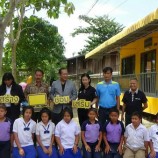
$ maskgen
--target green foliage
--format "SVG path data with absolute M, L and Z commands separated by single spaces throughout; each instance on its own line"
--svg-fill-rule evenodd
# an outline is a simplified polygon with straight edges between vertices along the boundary
M 23 26 L 21 34 L 18 45 L 17 46 L 17 69 L 23 69 L 33 73 L 35 69 L 40 68 L 44 70 L 46 77 L 46 79 L 50 79 L 50 77 L 55 77 L 56 72 L 57 74 L 57 69 L 64 64 L 65 58 L 63 54 L 64 50 L 63 38 L 59 35 L 57 27 L 56 27 L 52 25 L 48 22 L 34 16 L 32 16 L 29 18 L 25 17 L 23 22 Z M 15 18 L 14 23 L 15 30 L 17 30 L 18 24 L 18 20 L 16 19 Z M 5 56 L 4 61 L 7 61 L 7 56 L 5 52 Z M 7 53 L 9 45 L 9 43 L 5 49 Z
M 118 33 L 123 30 L 123 25 L 121 25 L 118 23 L 113 19 L 111 19 L 107 16 L 102 16 L 96 17 L 94 18 L 83 15 L 84 16 L 79 16 L 79 19 L 82 20 L 88 24 L 88 25 L 89 26 L 85 27 L 80 26 L 79 28 L 76 28 L 72 34 L 72 36 L 75 36 L 80 34 L 84 34 L 88 35 L 88 39 L 86 41 L 87 44 L 84 47 L 80 52 L 77 53 L 82 54 L 84 54 L 91 51 L 92 50 L 102 43 Z
M 48 17 L 52 18 L 58 18 L 61 11 L 61 8 L 63 8 L 63 12 L 64 11 L 69 15 L 74 13 L 75 8 L 73 4 L 74 3 L 69 2 L 66 0 L 16 0 L 17 5 L 17 9 L 19 9 L 20 8 L 22 3 L 26 4 L 25 5 L 26 10 L 31 9 L 32 9 L 35 14 L 36 10 L 37 12 L 43 9 L 47 11 L 47 13 Z M 0 3 L 0 17 L 4 17 L 8 11 L 8 10 L 10 6 L 10 1 L 14 1 L 12 0 L 1 0 Z

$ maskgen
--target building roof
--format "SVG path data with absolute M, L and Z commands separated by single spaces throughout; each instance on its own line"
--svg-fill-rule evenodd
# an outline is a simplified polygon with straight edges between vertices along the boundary
M 86 54 L 85 58 L 100 58 L 105 54 L 109 53 L 117 49 L 119 50 L 120 47 L 128 44 L 149 34 L 153 32 L 158 30 L 158 9 L 156 9 L 156 10 L 145 17 L 132 25 L 123 29 L 121 32 L 114 36 L 97 47 L 90 52 Z

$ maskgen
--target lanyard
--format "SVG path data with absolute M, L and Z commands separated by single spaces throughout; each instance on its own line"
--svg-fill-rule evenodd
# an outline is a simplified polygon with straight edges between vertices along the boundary
M 47 128 L 47 129 L 42 125 L 45 131 L 44 130 L 44 134 L 49 134 L 50 131 L 48 130 L 50 125 L 50 123 Z
M 24 131 L 29 131 L 31 129 L 29 127 L 30 123 L 26 126 L 25 122 L 24 124 L 23 122 L 24 126 Z

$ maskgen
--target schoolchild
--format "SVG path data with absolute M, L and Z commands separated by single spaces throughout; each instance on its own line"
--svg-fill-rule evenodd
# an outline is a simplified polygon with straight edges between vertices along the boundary
M 37 122 L 36 130 L 37 146 L 37 148 L 38 158 L 57 158 L 57 152 L 55 147 L 54 146 L 54 138 L 55 126 L 53 122 L 51 120 L 51 111 L 47 108 L 43 108 L 40 112 L 40 116 L 41 120 L 38 124 Z
M 79 127 L 76 122 L 75 122 L 72 120 L 73 116 L 72 110 L 68 108 L 65 108 L 63 111 L 63 118 L 57 125 L 55 131 L 55 135 L 56 141 L 58 145 L 59 151 L 59 158 L 82 158 L 80 150 L 78 147 L 79 137 L 80 131 Z
M 123 158 L 144 158 L 148 156 L 148 148 L 149 138 L 149 134 L 145 126 L 141 124 L 142 117 L 140 113 L 138 112 L 134 112 L 132 115 L 132 123 L 130 124 L 126 127 L 124 137 L 125 137 L 124 141 L 125 147 L 126 148 L 124 154 Z
M 0 104 L 0 158 L 10 158 L 11 153 L 10 152 L 11 143 L 12 133 L 12 123 L 10 119 L 5 116 L 7 112 L 7 109 L 5 105 L 4 104 Z
M 125 132 L 124 126 L 122 122 L 118 120 L 119 116 L 119 113 L 118 109 L 114 108 L 109 111 L 109 116 L 110 120 L 106 122 L 103 128 L 103 138 L 105 145 L 105 149 L 104 158 L 122 158 L 122 148 L 124 136 L 124 130 Z
M 33 107 L 29 106 L 27 106 L 23 108 L 23 118 L 20 118 L 16 119 L 13 125 L 13 129 L 14 137 L 15 140 L 13 146 L 13 158 L 36 158 L 36 151 L 35 149 L 33 140 L 35 131 L 36 131 L 36 123 L 31 118 L 34 112 Z
M 158 158 L 158 113 L 156 116 L 156 124 L 152 125 L 149 130 L 149 134 L 150 144 L 150 151 L 151 151 L 148 158 Z
M 96 120 L 97 114 L 97 110 L 94 108 L 90 108 L 88 111 L 88 117 L 89 119 L 83 122 L 81 129 L 81 134 L 83 145 L 83 154 L 84 158 L 101 158 L 101 151 L 100 147 L 102 139 L 102 131 L 100 123 Z

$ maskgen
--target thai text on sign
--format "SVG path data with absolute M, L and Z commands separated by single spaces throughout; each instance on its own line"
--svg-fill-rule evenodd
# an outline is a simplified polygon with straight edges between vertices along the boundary
M 90 101 L 86 101 L 85 99 L 79 99 L 81 100 L 76 100 L 72 101 L 72 107 L 75 108 L 85 108 L 89 109 L 90 107 Z
M 57 104 L 66 104 L 70 102 L 70 97 L 68 96 L 58 96 L 54 97 L 54 103 Z
M 0 96 L 0 103 L 19 103 L 19 97 L 18 96 L 14 96 L 6 94 L 7 95 Z

